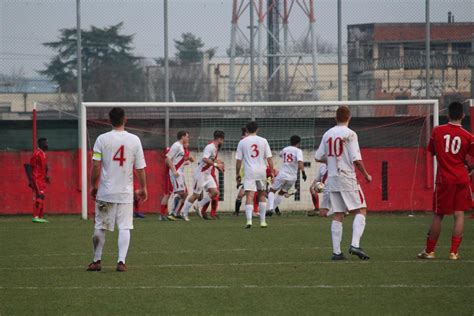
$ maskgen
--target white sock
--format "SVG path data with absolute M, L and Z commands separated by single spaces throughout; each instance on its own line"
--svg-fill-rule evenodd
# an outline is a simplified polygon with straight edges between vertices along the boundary
M 201 201 L 198 202 L 198 206 L 200 210 L 204 205 L 205 205 L 211 201 L 211 199 L 208 194 L 205 194 Z
M 267 210 L 266 205 L 268 203 L 264 202 L 259 202 L 259 206 L 260 220 L 261 223 L 265 222 L 266 212 L 266 208 Z
M 253 222 L 252 221 L 253 205 L 251 204 L 249 205 L 245 205 L 245 211 L 248 224 L 249 223 Z
M 178 208 L 179 202 L 181 198 L 178 196 L 177 196 L 173 199 L 172 208 L 173 206 L 172 213 L 175 216 L 179 215 L 178 214 Z
M 331 229 L 332 236 L 333 252 L 335 254 L 340 254 L 341 252 L 341 248 L 340 246 L 342 238 L 343 228 L 342 222 L 337 221 L 333 220 L 332 222 Z
M 354 247 L 359 248 L 360 246 L 360 240 L 364 232 L 365 227 L 366 223 L 366 219 L 364 215 L 360 214 L 357 214 L 354 219 L 353 224 L 353 228 L 352 241 L 351 245 Z
M 95 262 L 99 260 L 101 260 L 102 253 L 105 242 L 105 230 L 99 229 L 95 229 L 93 237 L 93 254 L 94 258 L 93 261 Z
M 119 230 L 118 239 L 118 250 L 119 254 L 118 258 L 118 262 L 122 261 L 121 262 L 125 263 L 126 258 L 130 242 L 130 230 L 126 229 L 122 229 L 124 230 Z
M 278 207 L 282 201 L 283 197 L 281 195 L 277 195 L 275 199 L 274 206 L 274 208 Z
M 274 206 L 275 197 L 275 193 L 274 193 L 270 191 L 268 195 L 268 208 L 269 210 L 273 210 Z
M 188 216 L 190 207 L 194 204 L 192 203 L 187 200 L 185 200 L 184 205 L 182 211 L 184 216 Z

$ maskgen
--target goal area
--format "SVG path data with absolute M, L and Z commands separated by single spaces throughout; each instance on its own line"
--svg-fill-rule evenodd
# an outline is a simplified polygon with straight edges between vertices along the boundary
M 351 109 L 352 117 L 349 127 L 357 133 L 365 165 L 374 180 L 371 184 L 361 182 L 370 211 L 413 211 L 430 209 L 434 182 L 434 160 L 425 150 L 433 127 L 438 125 L 439 109 L 438 100 L 391 100 L 373 101 L 244 102 L 201 103 L 113 102 L 84 102 L 82 106 L 80 143 L 81 149 L 81 194 L 82 216 L 85 220 L 93 210 L 93 201 L 88 197 L 89 187 L 88 174 L 90 169 L 91 151 L 97 136 L 111 129 L 108 120 L 108 112 L 113 107 L 123 107 L 127 117 L 126 129 L 140 137 L 145 151 L 149 198 L 141 207 L 145 212 L 158 213 L 164 186 L 164 177 L 166 170 L 163 153 L 165 148 L 175 142 L 177 131 L 188 130 L 190 137 L 189 151 L 195 162 L 185 167 L 185 176 L 189 194 L 192 194 L 192 176 L 205 146 L 211 141 L 215 130 L 224 130 L 225 142 L 219 153 L 219 159 L 225 163 L 225 173 L 217 173 L 220 195 L 219 212 L 233 212 L 238 191 L 235 179 L 235 150 L 241 138 L 241 129 L 249 120 L 255 120 L 259 126 L 259 135 L 268 139 L 271 148 L 276 169 L 280 169 L 281 161 L 278 155 L 279 151 L 288 145 L 291 135 L 300 135 L 308 179 L 305 183 L 299 176 L 292 194 L 280 204 L 281 211 L 308 211 L 314 209 L 309 189 L 318 169 L 318 164 L 314 160 L 314 151 L 319 145 L 325 131 L 335 125 L 335 113 L 338 106 L 345 105 Z

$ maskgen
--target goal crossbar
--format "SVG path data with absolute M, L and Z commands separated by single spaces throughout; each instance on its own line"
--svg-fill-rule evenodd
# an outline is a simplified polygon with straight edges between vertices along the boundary
M 266 102 L 83 102 L 81 105 L 80 128 L 81 168 L 81 212 L 83 220 L 88 218 L 88 179 L 87 181 L 88 164 L 87 133 L 87 108 L 99 108 L 122 107 L 136 108 L 151 107 L 166 109 L 184 107 L 190 108 L 213 107 L 217 108 L 250 107 L 290 107 L 294 106 L 303 107 L 334 106 L 354 106 L 375 105 L 379 106 L 390 105 L 432 105 L 433 126 L 439 125 L 439 102 L 435 99 L 429 99 L 425 100 L 379 100 L 337 101 L 316 101 Z M 436 159 L 434 159 L 434 170 L 436 170 Z

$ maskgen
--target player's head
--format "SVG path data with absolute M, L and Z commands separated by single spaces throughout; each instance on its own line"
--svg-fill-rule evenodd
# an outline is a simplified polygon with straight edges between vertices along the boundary
M 248 137 L 248 132 L 246 126 L 245 126 L 241 128 L 241 139 L 246 137 L 247 135 Z
M 218 146 L 219 146 L 219 149 L 224 142 L 225 136 L 225 135 L 224 131 L 219 130 L 215 130 L 213 135 L 214 137 L 214 141 L 216 141 Z
M 247 130 L 249 134 L 253 134 L 257 132 L 258 130 L 258 125 L 256 121 L 251 121 L 246 124 L 246 130 Z
M 465 115 L 464 112 L 462 103 L 458 102 L 453 102 L 449 104 L 448 111 L 448 116 L 450 121 L 459 121 L 463 119 Z
M 126 122 L 126 118 L 124 109 L 119 107 L 115 107 L 111 109 L 109 113 L 109 118 L 110 122 L 113 127 L 120 127 L 124 126 Z
M 290 137 L 290 145 L 292 146 L 299 147 L 299 146 L 301 142 L 301 138 L 297 135 L 294 135 Z
M 37 142 L 39 148 L 44 151 L 48 149 L 48 142 L 47 138 L 39 138 Z
M 347 123 L 350 121 L 351 115 L 350 109 L 346 106 L 341 106 L 337 109 L 336 114 L 336 120 L 338 124 L 341 123 L 341 124 L 346 123 Z
M 177 140 L 183 143 L 184 144 L 188 144 L 189 142 L 189 132 L 184 130 L 179 130 L 177 134 Z

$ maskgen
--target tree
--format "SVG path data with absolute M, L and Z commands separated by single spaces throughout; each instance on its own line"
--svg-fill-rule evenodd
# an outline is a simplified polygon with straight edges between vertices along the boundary
M 235 47 L 235 57 L 243 57 L 247 55 L 250 55 L 250 48 L 246 45 L 237 43 Z M 230 46 L 226 51 L 227 56 L 231 57 L 231 51 Z
M 143 73 L 139 58 L 133 55 L 133 35 L 126 35 L 120 34 L 124 23 L 120 23 L 108 27 L 100 28 L 92 26 L 90 30 L 82 30 L 82 67 L 84 101 L 139 101 L 143 99 L 144 79 Z M 43 45 L 56 51 L 57 53 L 40 73 L 56 81 L 60 86 L 63 92 L 76 92 L 77 77 L 76 38 L 76 28 L 61 29 L 58 41 L 43 43 Z
M 201 38 L 189 32 L 187 33 L 183 33 L 180 40 L 174 39 L 175 47 L 177 51 L 176 56 L 183 64 L 201 62 L 204 56 L 204 54 L 208 54 L 210 60 L 215 54 L 217 48 L 210 48 L 206 50 L 203 50 L 204 44 Z

